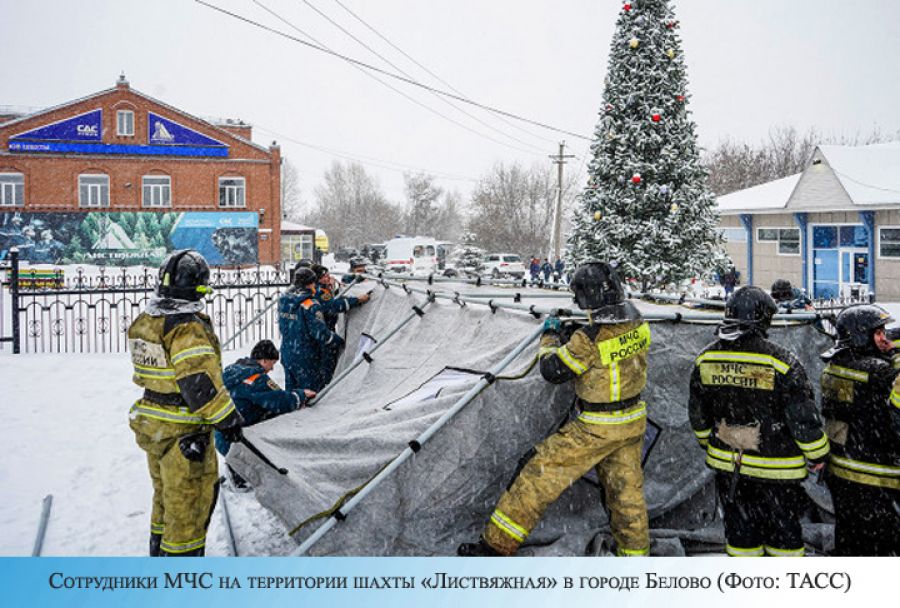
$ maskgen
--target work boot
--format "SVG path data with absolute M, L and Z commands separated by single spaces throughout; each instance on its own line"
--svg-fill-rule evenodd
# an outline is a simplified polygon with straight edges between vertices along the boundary
M 149 546 L 149 557 L 161 557 L 161 544 L 162 534 L 151 533 L 150 537 Z
M 457 555 L 463 557 L 501 557 L 503 556 L 490 545 L 481 538 L 477 543 L 464 543 L 458 546 L 457 551 Z
M 241 493 L 249 492 L 252 488 L 246 479 L 239 475 L 230 465 L 226 465 L 230 474 L 230 484 L 234 492 Z

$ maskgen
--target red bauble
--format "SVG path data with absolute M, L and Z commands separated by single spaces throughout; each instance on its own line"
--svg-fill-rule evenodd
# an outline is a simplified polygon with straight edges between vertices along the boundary
M 632 6 L 631 4 L 627 3 L 625 4 L 624 4 L 623 8 L 626 12 L 631 10 Z
M 676 99 L 679 102 L 683 102 L 685 101 L 685 97 L 682 95 L 678 95 L 677 94 Z
M 641 182 L 641 178 L 640 174 L 634 174 L 632 178 L 631 177 L 631 182 L 634 184 L 638 184 Z
M 660 114 L 653 114 L 651 118 L 653 122 L 660 122 L 661 118 Z

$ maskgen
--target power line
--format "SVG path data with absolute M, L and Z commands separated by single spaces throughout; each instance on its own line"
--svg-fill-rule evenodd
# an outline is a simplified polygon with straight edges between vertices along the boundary
M 495 143 L 516 149 L 523 152 L 533 153 L 498 140 L 488 135 L 482 133 L 438 111 L 423 103 L 378 77 L 374 74 L 370 73 L 358 66 L 353 66 L 365 75 L 402 96 L 413 103 L 434 114 L 474 134 L 489 140 Z M 315 38 L 257 0 L 253 0 L 254 3 L 302 35 L 329 51 L 331 50 Z
M 447 87 L 455 93 L 461 96 L 465 96 L 465 94 L 418 61 L 395 44 L 339 0 L 333 1 L 368 29 L 401 54 L 417 66 Z M 506 124 L 530 136 L 552 143 L 556 143 L 554 139 L 535 134 L 508 120 L 502 116 L 497 117 Z M 406 76 L 410 76 L 404 72 Z
M 449 100 L 435 93 L 432 93 L 437 99 L 486 127 L 503 136 L 513 140 L 531 148 L 531 151 L 525 150 L 516 146 L 512 146 L 503 142 L 497 142 L 515 149 L 528 153 L 539 155 L 544 153 L 532 144 L 502 131 Z M 308 0 L 300 0 L 324 19 L 380 59 L 405 76 L 412 79 L 412 75 L 408 73 L 360 39 L 314 5 Z M 491 138 L 492 141 L 498 141 Z
M 570 131 L 555 127 L 551 125 L 530 119 L 439 89 L 388 71 L 356 59 L 341 54 L 324 47 L 308 42 L 286 33 L 201 0 L 193 0 L 197 3 L 238 20 L 305 46 L 327 54 L 364 68 L 403 82 L 488 111 L 549 130 L 568 135 L 587 141 L 592 141 L 592 138 Z

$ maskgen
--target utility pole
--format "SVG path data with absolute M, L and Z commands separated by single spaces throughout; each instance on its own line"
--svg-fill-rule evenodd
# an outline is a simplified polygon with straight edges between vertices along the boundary
M 559 154 L 549 156 L 558 167 L 558 191 L 557 202 L 554 217 L 554 226 L 552 240 L 553 256 L 556 258 L 560 257 L 561 251 L 561 223 L 562 209 L 563 187 L 563 166 L 568 158 L 574 158 L 574 155 L 568 155 L 564 154 L 565 146 L 565 141 L 561 141 L 559 145 Z

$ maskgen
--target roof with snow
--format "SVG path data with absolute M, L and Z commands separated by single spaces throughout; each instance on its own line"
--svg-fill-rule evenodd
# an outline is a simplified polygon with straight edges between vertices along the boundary
M 297 223 L 283 220 L 281 223 L 281 233 L 289 232 L 297 232 L 312 231 L 316 230 L 315 228 Z
M 852 205 L 861 207 L 891 205 L 900 205 L 900 141 L 861 146 L 819 145 L 812 155 L 806 169 L 800 173 L 718 197 L 717 202 L 720 212 L 727 215 L 741 212 L 777 212 L 789 208 L 793 211 L 826 211 L 830 205 L 826 204 L 807 209 L 808 203 L 802 202 L 797 194 L 817 177 L 809 172 L 823 164 L 828 169 L 844 192 L 835 192 L 833 197 L 829 197 L 826 190 L 821 193 L 833 200 L 849 200 Z M 820 182 L 813 188 L 831 188 L 833 193 L 834 187 Z

